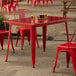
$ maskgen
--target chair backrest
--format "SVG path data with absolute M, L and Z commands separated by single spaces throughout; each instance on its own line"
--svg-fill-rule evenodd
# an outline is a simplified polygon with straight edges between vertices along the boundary
M 25 17 L 25 9 L 18 9 L 19 20 L 20 19 Z
M 8 3 L 13 4 L 13 0 L 0 0 L 0 4 L 3 8 L 4 5 L 10 4 Z
M 13 0 L 1 0 L 2 4 L 3 5 L 12 4 L 13 2 Z
M 31 11 L 27 9 L 18 9 L 19 19 L 24 18 L 25 18 L 25 12 L 28 11 L 30 16 L 31 16 Z
M 1 0 L 3 5 L 6 5 L 8 1 L 9 0 Z
M 1 4 L 1 11 L 2 13 L 2 8 L 6 6 L 7 8 L 8 4 L 10 8 L 13 4 L 13 0 L 0 0 L 1 2 L 0 6 Z
M 73 39 L 76 32 L 76 29 L 75 29 L 71 37 L 70 43 L 71 42 L 72 42 Z M 76 43 L 76 39 L 75 37 L 75 41 Z

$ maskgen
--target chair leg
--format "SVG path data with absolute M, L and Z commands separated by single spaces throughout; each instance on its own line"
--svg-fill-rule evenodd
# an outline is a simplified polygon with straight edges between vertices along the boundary
M 76 76 L 76 57 L 75 56 L 73 57 L 72 55 L 72 60 L 73 68 L 75 72 L 75 76 Z
M 38 4 L 37 2 L 38 7 L 40 3 L 40 0 L 37 0 Z
M 15 5 L 13 8 L 14 17 L 15 17 L 16 7 Z
M 72 58 L 73 70 L 74 68 L 75 76 L 76 76 L 76 49 L 73 49 L 71 54 Z
M 1 45 L 3 51 L 3 49 L 4 39 L 4 35 L 1 40 Z
M 32 1 L 32 6 L 36 5 L 35 4 L 35 0 Z
M 37 37 L 37 31 L 35 34 L 35 38 L 37 43 L 37 47 L 39 48 L 39 45 Z
M 51 0 L 50 1 L 51 5 L 53 5 L 53 1 Z
M 45 0 L 43 0 L 43 5 L 45 5 Z
M 53 2 L 54 1 L 50 0 L 51 5 L 53 5 Z M 48 0 L 46 0 L 46 4 L 45 5 L 49 4 L 48 3 Z
M 27 33 L 27 36 L 29 44 L 30 46 L 30 33 Z
M 10 39 L 8 39 L 8 44 L 7 49 L 6 60 L 5 61 L 7 62 L 9 50 L 9 47 Z
M 53 68 L 53 72 L 55 72 L 55 70 L 57 62 L 59 51 L 59 49 L 57 49 L 56 57 L 54 67 Z
M 7 11 L 8 16 L 11 10 L 9 6 L 6 7 Z
M 38 6 L 39 4 L 39 2 L 38 1 L 34 0 L 32 2 L 32 6 L 35 6 L 36 4 L 36 2 L 38 2 Z
M 15 52 L 13 45 L 12 36 L 10 36 L 11 40 L 11 44 L 13 51 L 14 54 Z
M 24 40 L 25 35 L 22 34 L 21 37 L 21 50 L 23 50 Z
M 46 0 L 46 4 L 45 5 L 49 4 L 48 3 L 48 0 Z
M 37 43 L 37 47 L 39 48 L 39 45 L 37 37 L 37 31 L 36 34 L 35 38 Z M 30 33 L 27 34 L 29 44 L 30 46 Z
M 67 51 L 66 53 L 66 58 L 67 64 L 67 68 L 69 68 L 69 67 L 70 55 Z
M 20 34 L 18 30 L 17 37 L 17 38 L 15 46 L 17 46 L 18 41 L 19 37 L 19 33 Z
M 7 49 L 6 60 L 5 61 L 7 62 L 9 50 L 10 39 L 11 35 L 11 26 L 10 24 L 9 30 L 8 41 Z
M 29 4 L 29 0 L 27 0 L 27 4 Z

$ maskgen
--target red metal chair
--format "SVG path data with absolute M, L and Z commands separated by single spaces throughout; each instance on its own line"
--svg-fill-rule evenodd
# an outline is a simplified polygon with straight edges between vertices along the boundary
M 56 66 L 59 53 L 60 52 L 66 52 L 66 57 L 67 63 L 67 67 L 69 67 L 70 55 L 72 57 L 72 61 L 74 70 L 75 72 L 75 76 L 76 76 L 76 40 L 75 38 L 75 43 L 72 42 L 74 36 L 76 31 L 76 29 L 75 29 L 70 41 L 71 42 L 69 42 L 62 44 L 58 45 L 57 48 L 56 58 L 55 63 L 53 68 L 53 72 L 55 72 L 55 70 Z
M 4 38 L 6 36 L 8 36 L 9 32 L 9 30 L 6 30 L 7 26 L 6 28 L 6 24 L 4 24 L 5 28 L 5 30 L 0 30 L 0 41 L 2 49 L 3 50 Z M 12 41 L 12 35 L 11 37 L 11 43 L 13 51 L 13 54 L 15 52 L 14 49 Z M 8 56 L 9 47 L 7 49 L 7 54 Z M 3 14 L 2 12 L 3 19 L 5 19 L 4 15 Z M 11 35 L 11 34 L 10 33 L 10 35 Z M 7 60 L 7 57 L 6 58 Z
M 3 5 L 3 12 L 5 7 L 7 11 L 8 16 L 11 11 L 11 6 L 13 8 L 13 12 L 15 16 L 16 7 L 18 4 L 19 0 L 16 0 L 16 2 L 15 4 L 13 0 L 10 0 L 10 3 L 8 5 L 8 0 L 5 0 L 5 3 L 7 4 Z
M 27 35 L 29 44 L 30 46 L 30 28 L 26 28 L 28 27 L 24 28 L 26 27 L 19 27 L 18 30 L 17 38 L 16 42 L 16 46 L 17 46 L 19 35 L 20 32 L 21 36 L 21 51 L 23 49 L 24 39 L 26 33 Z M 24 18 L 25 18 L 25 11 L 29 11 L 30 15 L 31 15 L 31 14 L 30 10 L 24 9 L 18 9 L 19 19 Z M 36 38 L 38 49 L 39 47 L 39 46 L 37 38 L 37 32 L 36 34 L 35 37 L 36 35 L 35 40 Z
M 29 0 L 27 0 L 27 4 L 29 4 Z M 32 0 L 31 0 L 31 4 L 32 4 Z
M 10 0 L 10 3 L 8 4 L 8 0 L 5 0 L 5 5 L 3 5 L 3 3 L 2 3 L 2 6 L 3 6 L 3 12 L 5 7 L 6 8 L 7 14 L 9 15 L 9 13 L 11 12 L 11 8 L 13 4 L 13 0 Z M 4 2 L 2 1 L 2 2 Z

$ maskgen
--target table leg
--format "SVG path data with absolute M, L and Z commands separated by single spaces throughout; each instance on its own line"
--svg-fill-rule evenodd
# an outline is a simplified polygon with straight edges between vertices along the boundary
M 46 43 L 46 38 L 47 26 L 45 26 L 47 25 L 43 26 L 43 49 L 45 53 Z
M 66 53 L 66 57 L 67 63 L 67 69 L 69 67 L 70 55 L 67 51 Z M 65 22 L 66 31 L 67 37 L 67 42 L 69 42 L 69 38 L 68 27 L 67 22 Z
M 31 51 L 32 61 L 32 65 L 34 69 L 35 66 L 35 39 L 36 27 L 31 27 L 30 33 L 31 37 Z
M 11 35 L 11 26 L 10 24 L 9 30 L 8 41 L 7 52 L 6 56 L 6 60 L 4 61 L 7 61 L 8 57 L 9 50 L 9 46 Z

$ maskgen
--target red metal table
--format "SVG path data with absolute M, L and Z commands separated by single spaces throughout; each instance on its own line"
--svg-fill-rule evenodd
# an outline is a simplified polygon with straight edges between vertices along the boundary
M 30 28 L 30 32 L 31 42 L 31 50 L 32 64 L 33 68 L 35 65 L 35 35 L 36 27 L 42 27 L 43 29 L 43 49 L 45 52 L 46 44 L 46 34 L 47 26 L 54 24 L 63 23 L 65 23 L 66 31 L 67 36 L 67 40 L 69 43 L 69 39 L 68 30 L 67 21 L 72 20 L 74 19 L 70 18 L 60 17 L 52 16 L 48 16 L 48 19 L 46 20 L 39 20 L 35 22 L 33 21 L 31 17 L 29 18 L 20 19 L 8 20 L 3 22 L 5 23 L 9 23 L 10 24 L 9 31 L 8 41 L 8 45 L 7 49 L 8 47 L 7 52 L 8 54 L 9 48 L 10 36 L 11 32 L 11 28 L 13 25 L 17 26 L 21 26 L 19 25 L 24 26 Z M 6 61 L 7 61 L 8 55 L 7 53 L 6 57 Z

